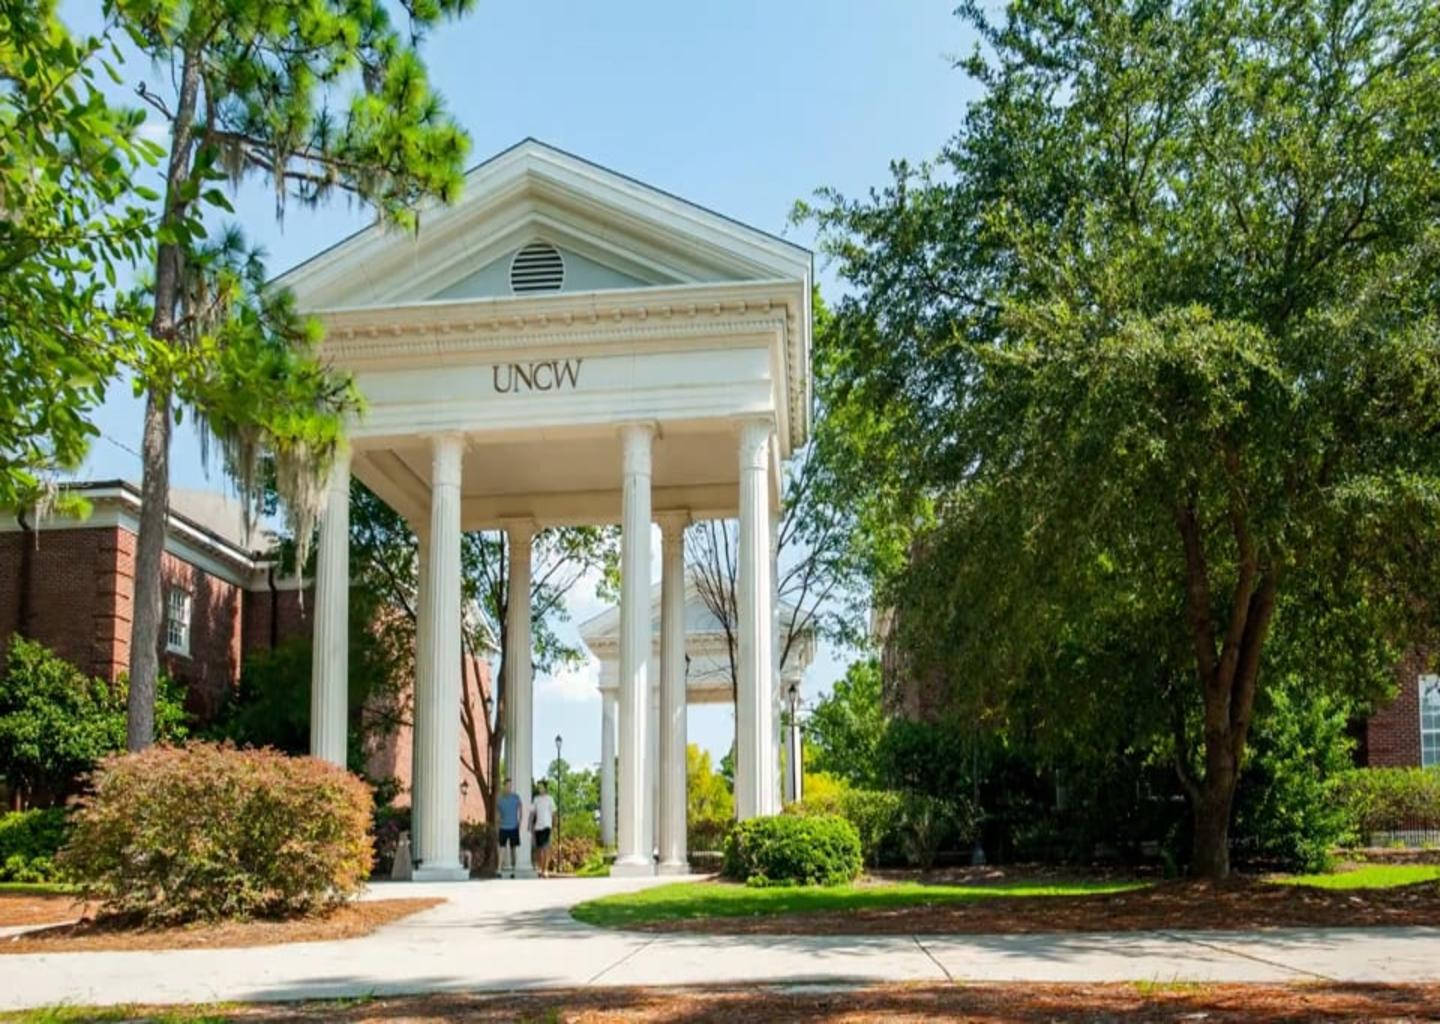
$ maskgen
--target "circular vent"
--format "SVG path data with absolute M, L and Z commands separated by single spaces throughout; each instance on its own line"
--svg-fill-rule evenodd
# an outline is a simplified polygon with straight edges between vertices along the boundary
M 544 242 L 534 242 L 523 247 L 514 255 L 510 270 L 510 283 L 512 292 L 518 294 L 557 291 L 562 288 L 564 277 L 564 261 L 559 251 L 553 246 Z

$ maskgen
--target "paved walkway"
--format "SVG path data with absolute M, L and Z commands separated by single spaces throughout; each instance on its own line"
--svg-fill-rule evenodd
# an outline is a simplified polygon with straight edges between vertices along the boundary
M 442 895 L 450 902 L 356 940 L 237 949 L 0 956 L 0 1010 L 58 1004 L 163 1003 L 321 998 L 422 991 L 743 982 L 970 981 L 1271 981 L 1324 980 L 1379 982 L 1440 981 L 1440 927 L 1379 929 L 1289 929 L 1258 933 L 1151 933 L 1079 935 L 826 937 L 651 935 L 606 931 L 573 922 L 566 909 L 582 899 L 656 884 L 655 880 L 594 879 L 376 885 L 367 898 Z

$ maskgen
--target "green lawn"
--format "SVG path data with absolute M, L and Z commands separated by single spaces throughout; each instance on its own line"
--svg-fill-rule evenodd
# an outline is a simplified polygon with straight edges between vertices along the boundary
M 67 894 L 75 891 L 75 886 L 62 883 L 34 883 L 6 882 L 0 882 L 0 895 L 7 894 L 35 895 L 40 894 Z
M 629 893 L 617 894 L 579 904 L 570 911 L 577 920 L 599 926 L 620 928 L 663 920 L 900 908 L 1007 897 L 1038 897 L 1089 895 L 1125 891 L 1144 887 L 1147 883 L 1136 881 L 1077 881 L 1073 882 L 1025 882 L 978 885 L 928 885 L 911 882 L 857 886 L 753 888 L 724 882 L 680 882 Z
M 1370 889 L 1387 888 L 1440 879 L 1440 865 L 1429 864 L 1411 865 L 1387 864 L 1370 864 L 1352 870 L 1322 874 L 1274 876 L 1270 880 L 1279 884 L 1300 885 L 1331 889 Z

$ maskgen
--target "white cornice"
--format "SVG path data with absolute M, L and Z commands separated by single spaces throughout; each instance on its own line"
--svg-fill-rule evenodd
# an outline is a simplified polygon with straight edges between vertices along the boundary
M 525 350 L 539 346 L 589 348 L 653 339 L 683 342 L 691 338 L 762 336 L 773 339 L 782 358 L 786 394 L 779 397 L 779 428 L 788 453 L 808 440 L 810 399 L 807 332 L 798 328 L 808 315 L 809 287 L 793 280 L 694 284 L 531 296 L 513 296 L 328 309 L 313 312 L 327 328 L 322 355 L 346 369 L 400 362 L 411 364 Z

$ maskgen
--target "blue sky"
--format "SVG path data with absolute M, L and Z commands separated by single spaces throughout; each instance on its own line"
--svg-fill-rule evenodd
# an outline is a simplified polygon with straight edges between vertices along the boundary
M 885 181 L 891 159 L 926 160 L 957 127 L 975 86 L 951 66 L 951 56 L 973 47 L 973 34 L 950 14 L 954 3 L 913 0 L 739 0 L 727 3 L 625 2 L 479 2 L 473 15 L 435 30 L 424 49 L 434 84 L 471 135 L 474 163 L 529 135 L 768 231 L 810 245 L 810 232 L 786 223 L 794 202 L 827 185 L 854 194 Z M 272 272 L 287 268 L 366 224 L 365 210 L 340 198 L 314 211 L 291 206 L 281 224 L 274 216 L 273 193 L 252 182 L 238 196 L 237 215 L 252 239 L 264 245 Z M 561 734 L 567 759 L 583 765 L 598 761 L 600 709 L 590 669 L 536 679 L 536 768 L 544 769 Z M 117 386 L 97 416 L 102 431 L 81 476 L 138 479 L 141 403 Z M 224 489 L 220 473 L 205 474 L 189 427 L 176 432 L 171 477 L 175 486 Z M 729 708 L 691 708 L 689 735 L 719 757 L 730 745 L 733 723 Z M 807 700 L 824 692 L 843 671 L 850 654 L 824 650 L 806 677 Z M 99 5 L 72 0 L 61 9 L 74 28 L 94 31 Z M 132 60 L 125 77 L 163 87 L 162 75 L 145 60 Z M 570 610 L 578 623 L 601 609 L 590 592 L 573 594 Z M 835 294 L 834 277 L 817 258 L 823 290 Z

